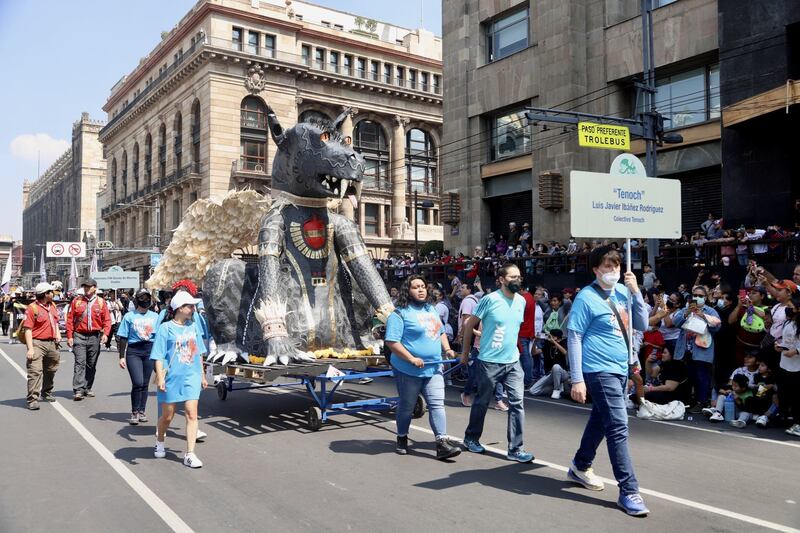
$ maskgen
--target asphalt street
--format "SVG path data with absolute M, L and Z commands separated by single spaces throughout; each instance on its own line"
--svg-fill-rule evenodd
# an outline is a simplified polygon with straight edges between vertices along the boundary
M 564 473 L 578 444 L 589 411 L 567 400 L 526 399 L 525 447 L 538 458 L 533 464 L 515 464 L 504 458 L 506 414 L 490 410 L 482 442 L 491 449 L 484 456 L 465 452 L 451 462 L 436 461 L 427 417 L 412 422 L 412 454 L 404 457 L 394 454 L 394 422 L 385 415 L 372 413 L 334 418 L 315 433 L 306 428 L 305 413 L 312 401 L 305 390 L 281 389 L 233 392 L 221 402 L 213 388 L 204 392 L 200 402 L 201 426 L 210 436 L 195 450 L 206 465 L 197 471 L 182 466 L 184 420 L 176 418 L 168 435 L 166 460 L 152 457 L 156 403 L 152 389 L 148 407 L 151 423 L 128 426 L 130 384 L 127 373 L 117 366 L 117 352 L 101 352 L 94 398 L 78 402 L 71 401 L 72 355 L 64 349 L 56 380 L 57 402 L 32 413 L 26 409 L 24 375 L 25 352 L 21 344 L 9 345 L 6 337 L 0 338 L 0 419 L 2 450 L 0 461 L 0 532 L 116 532 L 257 530 L 298 531 L 572 531 L 590 528 L 595 531 L 800 531 L 800 441 L 776 429 L 732 429 L 695 419 L 672 424 L 631 419 L 631 448 L 637 475 L 652 515 L 633 519 L 616 508 L 617 492 L 605 448 L 600 449 L 594 470 L 609 480 L 603 492 L 590 492 L 566 482 Z M 470 412 L 460 405 L 457 388 L 447 389 L 448 434 L 461 438 Z M 394 395 L 392 380 L 378 379 L 367 385 L 346 384 L 340 399 Z

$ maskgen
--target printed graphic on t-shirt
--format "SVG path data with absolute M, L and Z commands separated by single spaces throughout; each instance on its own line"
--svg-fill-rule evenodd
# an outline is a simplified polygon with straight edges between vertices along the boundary
M 187 332 L 178 333 L 175 342 L 175 350 L 180 362 L 187 365 L 191 364 L 198 352 L 198 348 L 196 338 L 196 332 L 194 328 L 188 328 Z
M 437 316 L 430 313 L 417 313 L 417 321 L 424 331 L 426 336 L 431 339 L 435 339 L 439 337 L 442 326 L 442 322 Z
M 493 334 L 491 347 L 495 349 L 502 349 L 506 331 L 506 326 L 497 325 Z
M 154 320 L 151 318 L 135 318 L 133 321 L 132 326 L 138 337 L 143 341 L 149 341 L 153 333 L 154 327 Z
M 616 307 L 626 331 L 629 330 L 629 319 L 627 311 L 627 307 L 620 304 L 615 304 Z M 623 337 L 623 334 L 616 316 L 612 313 L 609 317 L 611 326 L 613 332 L 616 336 Z

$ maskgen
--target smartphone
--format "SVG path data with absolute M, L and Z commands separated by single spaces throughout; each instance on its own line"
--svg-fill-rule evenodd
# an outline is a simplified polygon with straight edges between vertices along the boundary
M 747 291 L 745 289 L 741 289 L 738 296 L 740 300 L 744 300 L 745 299 L 747 295 Z

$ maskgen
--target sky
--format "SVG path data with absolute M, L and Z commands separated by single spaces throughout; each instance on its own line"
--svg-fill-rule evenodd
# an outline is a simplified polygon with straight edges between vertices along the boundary
M 35 180 L 38 167 L 42 173 L 70 146 L 72 125 L 86 110 L 91 118 L 105 120 L 107 115 L 101 109 L 113 85 L 138 64 L 139 59 L 149 53 L 160 40 L 161 32 L 172 28 L 195 4 L 195 0 L 140 0 L 124 2 L 119 0 L 0 0 L 0 137 L 0 235 L 11 235 L 16 239 L 22 239 L 22 187 L 24 179 Z M 441 36 L 441 2 L 437 0 L 410 0 L 408 9 L 396 9 L 397 3 L 391 0 L 314 0 L 316 4 L 411 28 L 419 27 L 421 9 L 424 27 Z

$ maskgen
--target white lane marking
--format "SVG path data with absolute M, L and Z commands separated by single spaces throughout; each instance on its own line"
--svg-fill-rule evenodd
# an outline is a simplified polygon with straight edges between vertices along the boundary
M 757 437 L 750 435 L 743 435 L 728 431 L 728 432 L 712 429 L 697 427 L 668 421 L 652 420 L 641 420 L 644 422 L 662 424 L 689 430 L 704 432 L 731 437 L 739 438 L 791 447 L 800 448 L 800 443 L 782 441 L 761 437 Z M 540 398 L 532 398 L 526 396 L 525 400 L 580 410 L 590 410 L 590 408 L 557 401 L 551 401 Z M 634 415 L 629 418 L 636 418 Z
M 640 493 L 682 505 L 702 511 L 719 515 L 754 525 L 778 531 L 789 533 L 800 533 L 800 529 L 796 529 L 791 527 L 720 508 L 653 490 L 640 487 Z M 533 463 L 554 469 L 564 473 L 568 471 L 568 467 L 546 461 L 535 459 Z M 486 450 L 498 455 L 507 456 L 507 451 L 495 447 L 484 445 Z M 415 430 L 432 435 L 435 435 L 430 429 L 418 426 L 412 424 L 410 427 Z M 616 480 L 597 476 L 602 481 L 607 484 L 616 485 Z M 463 440 L 450 436 L 450 440 L 463 444 Z
M 50 404 L 77 432 L 119 475 L 172 530 L 181 533 L 190 533 L 194 531 L 164 502 L 131 471 L 122 461 L 118 459 L 82 424 L 57 401 Z M 27 380 L 27 373 L 0 348 L 0 353 L 6 360 L 23 378 Z

